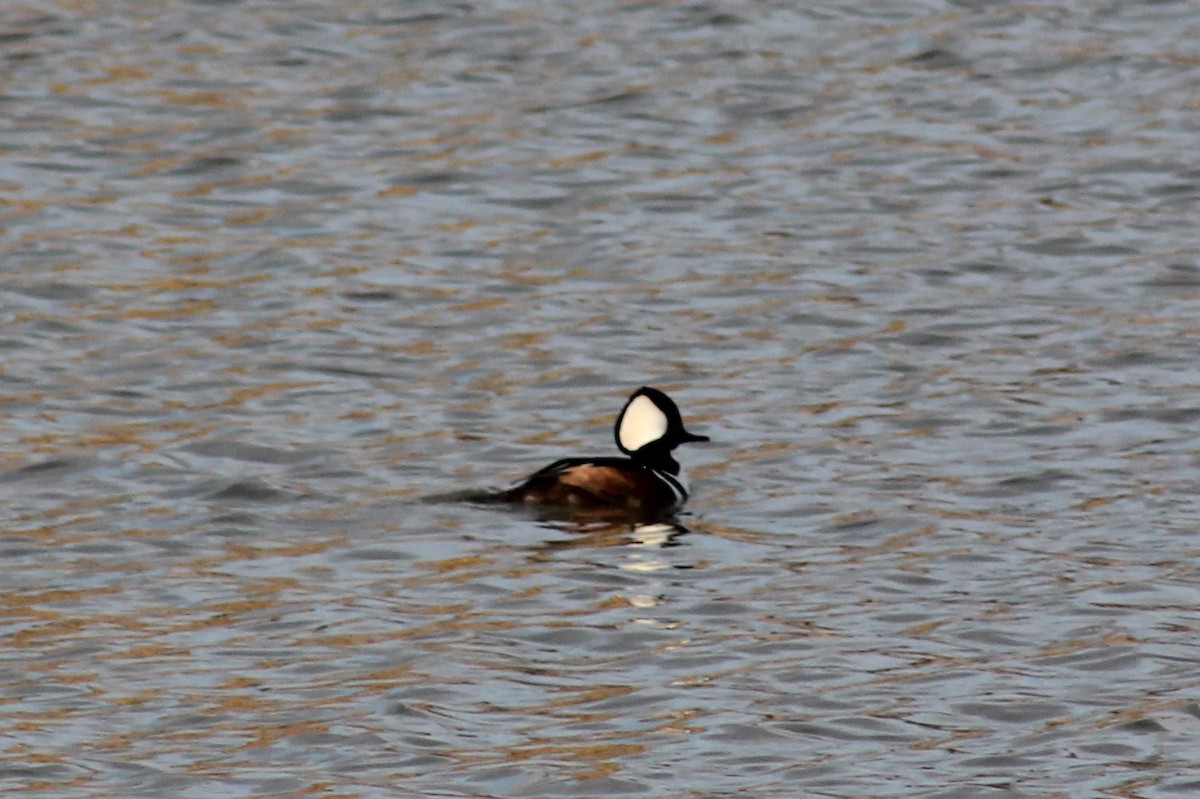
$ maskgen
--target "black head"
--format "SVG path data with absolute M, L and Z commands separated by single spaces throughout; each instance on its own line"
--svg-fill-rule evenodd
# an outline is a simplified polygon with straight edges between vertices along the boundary
M 707 436 L 690 433 L 685 429 L 678 407 L 664 392 L 648 387 L 641 387 L 631 396 L 617 418 L 614 430 L 617 446 L 625 454 L 636 457 L 640 453 L 660 453 L 665 455 L 682 443 L 710 441 Z

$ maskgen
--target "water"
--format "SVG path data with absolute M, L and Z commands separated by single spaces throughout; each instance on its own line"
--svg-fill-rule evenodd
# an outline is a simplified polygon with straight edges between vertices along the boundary
M 1200 727 L 1196 356 L 1200 269 L 1196 236 L 1200 12 L 1190 3 L 613 4 L 272 3 L 268 1 L 14 5 L 0 13 L 4 77 L 0 119 L 0 416 L 5 444 L 0 453 L 0 789 L 11 796 L 336 796 L 1179 797 L 1200 790 L 1194 754 Z M 715 443 L 681 449 L 694 497 L 675 527 L 583 527 L 422 498 L 505 483 L 566 454 L 612 454 L 611 421 L 630 391 L 646 383 L 671 390 L 691 427 Z

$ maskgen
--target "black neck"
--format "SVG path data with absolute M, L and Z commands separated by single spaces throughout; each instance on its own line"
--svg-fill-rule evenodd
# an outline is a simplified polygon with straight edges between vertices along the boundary
M 671 455 L 671 447 L 665 446 L 658 442 L 640 448 L 631 455 L 632 460 L 647 467 L 663 471 L 673 475 L 679 475 L 680 465 Z

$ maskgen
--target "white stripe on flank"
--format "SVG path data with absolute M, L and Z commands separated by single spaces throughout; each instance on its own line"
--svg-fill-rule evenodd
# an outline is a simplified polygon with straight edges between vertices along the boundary
M 651 469 L 652 473 L 658 478 L 666 483 L 671 489 L 675 495 L 676 499 L 676 504 L 682 504 L 688 498 L 688 492 L 687 483 L 681 471 L 680 475 L 676 476 L 656 469 Z

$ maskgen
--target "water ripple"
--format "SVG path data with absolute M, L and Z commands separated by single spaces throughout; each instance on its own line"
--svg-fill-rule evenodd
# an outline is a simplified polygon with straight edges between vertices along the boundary
M 1196 370 L 1195 115 L 1200 17 L 1185 4 L 835 4 L 550 6 L 243 3 L 14 8 L 0 25 L 6 80 L 0 210 L 0 420 L 8 443 L 0 457 L 0 711 L 7 733 L 0 790 L 59 797 L 175 795 L 522 796 L 1168 797 L 1195 792 L 1196 688 Z M 667 388 L 713 444 L 684 453 L 695 496 L 675 525 L 640 526 L 547 519 L 425 498 L 507 483 L 565 454 L 612 454 L 611 419 L 633 386 Z

